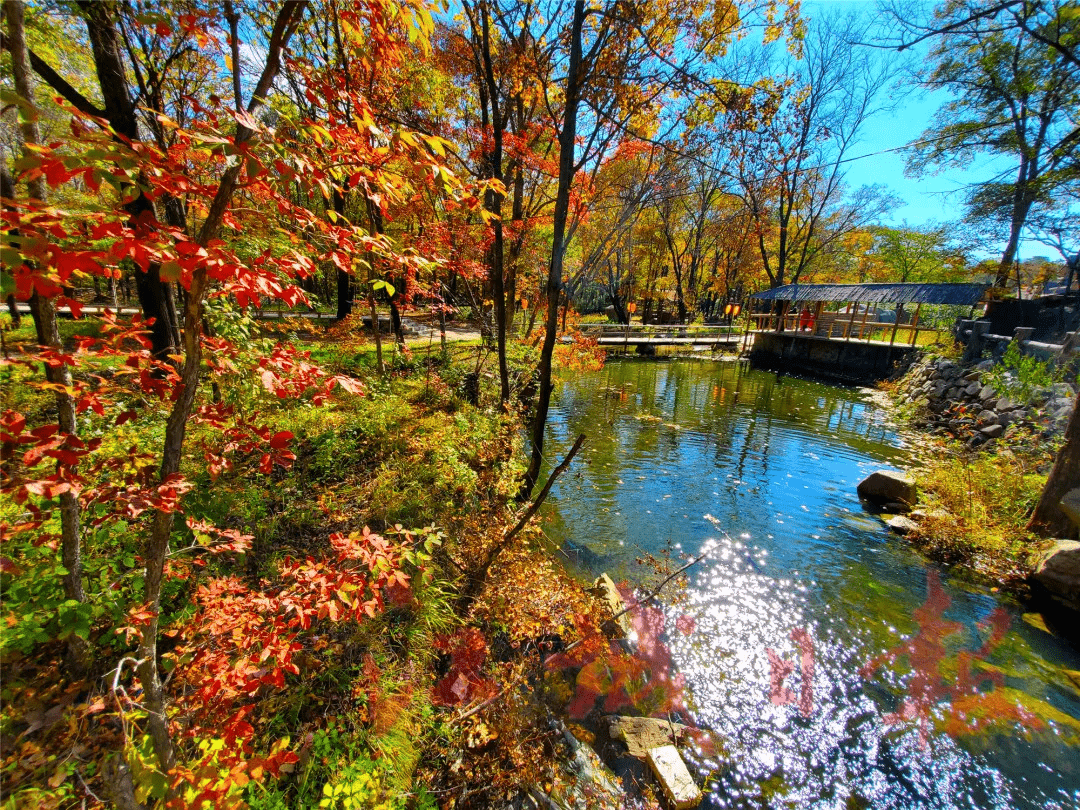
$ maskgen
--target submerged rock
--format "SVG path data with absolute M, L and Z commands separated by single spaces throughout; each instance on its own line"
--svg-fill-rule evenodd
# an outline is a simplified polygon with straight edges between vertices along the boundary
M 918 530 L 918 524 L 906 517 L 901 515 L 897 515 L 886 521 L 889 528 L 901 535 L 906 535 Z
M 917 489 L 914 481 L 904 473 L 892 471 L 875 471 L 857 485 L 857 492 L 860 497 L 877 504 L 898 502 L 906 505 L 910 508 L 917 503 Z
M 628 616 L 625 612 L 626 607 L 621 595 L 614 581 L 605 571 L 597 579 L 594 584 L 594 590 L 604 601 L 612 616 L 605 624 L 605 631 L 610 637 L 625 638 L 630 635 L 632 627 Z

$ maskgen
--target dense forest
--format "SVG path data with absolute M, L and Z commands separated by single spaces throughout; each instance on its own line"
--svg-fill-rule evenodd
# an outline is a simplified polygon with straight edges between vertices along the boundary
M 5 807 L 489 806 L 549 780 L 553 744 L 538 674 L 555 635 L 577 666 L 604 646 L 599 605 L 552 565 L 532 517 L 562 465 L 543 452 L 554 370 L 598 363 L 592 347 L 557 339 L 583 315 L 605 311 L 617 322 L 715 322 L 752 292 L 795 282 L 990 281 L 1003 293 L 1062 280 L 1071 291 L 1080 261 L 1080 6 L 1071 0 L 1016 0 L 883 6 L 874 14 L 807 13 L 794 2 L 583 2 L 344 0 L 118 2 L 3 0 L 2 104 L 3 482 L 2 524 L 3 799 Z M 911 173 L 942 171 L 987 154 L 1006 170 L 966 190 L 954 223 L 886 224 L 898 199 L 883 185 L 853 187 L 846 178 L 870 122 L 931 87 L 951 98 L 907 154 Z M 650 664 L 624 659 L 609 666 L 630 698 L 671 699 L 637 683 Z M 1052 258 L 1018 260 L 1023 243 L 1042 245 Z M 480 335 L 457 346 L 446 333 L 462 323 Z M 407 339 L 417 322 L 431 329 L 427 342 Z

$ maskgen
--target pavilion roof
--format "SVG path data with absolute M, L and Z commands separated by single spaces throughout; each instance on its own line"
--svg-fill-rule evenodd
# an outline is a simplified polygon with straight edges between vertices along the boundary
M 921 303 L 972 306 L 981 301 L 989 285 L 970 283 L 867 283 L 863 284 L 791 284 L 753 294 L 751 298 L 768 301 L 779 300 L 799 303 L 824 301 L 839 302 L 859 302 L 897 304 Z

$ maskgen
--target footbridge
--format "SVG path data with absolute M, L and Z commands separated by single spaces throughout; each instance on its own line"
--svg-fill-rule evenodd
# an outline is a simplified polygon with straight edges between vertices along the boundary
M 744 338 L 738 328 L 724 325 L 688 325 L 597 324 L 581 326 L 579 330 L 585 336 L 596 339 L 598 345 L 609 348 L 632 347 L 644 352 L 653 347 L 680 347 L 707 348 L 717 350 L 728 348 L 742 349 Z

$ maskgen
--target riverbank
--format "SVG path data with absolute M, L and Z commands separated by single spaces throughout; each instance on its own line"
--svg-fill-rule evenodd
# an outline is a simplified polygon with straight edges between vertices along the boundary
M 997 365 L 988 360 L 966 368 L 948 357 L 926 356 L 897 381 L 885 384 L 899 422 L 920 437 L 913 445 L 918 459 L 908 467 L 919 489 L 919 501 L 905 520 L 897 522 L 897 530 L 930 558 L 962 569 L 970 578 L 1024 596 L 1030 596 L 1032 577 L 1055 542 L 1038 536 L 1026 527 L 1062 443 L 1064 430 L 1073 410 L 1078 388 L 1065 371 L 1008 358 Z

